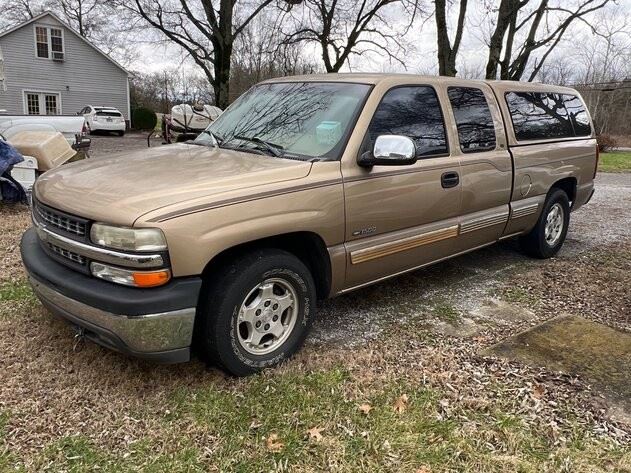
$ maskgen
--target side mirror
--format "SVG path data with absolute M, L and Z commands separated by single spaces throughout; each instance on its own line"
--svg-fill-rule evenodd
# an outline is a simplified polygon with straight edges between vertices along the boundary
M 364 152 L 358 159 L 359 166 L 370 167 L 376 165 L 409 165 L 413 164 L 417 161 L 415 145 L 412 139 L 408 137 L 399 135 L 379 135 L 376 140 L 372 151 Z

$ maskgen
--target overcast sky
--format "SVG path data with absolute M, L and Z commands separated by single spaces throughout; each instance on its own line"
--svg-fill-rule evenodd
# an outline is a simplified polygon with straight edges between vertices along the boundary
M 414 73 L 437 74 L 435 19 L 431 18 L 418 19 L 403 39 L 406 44 L 406 52 L 400 56 L 405 58 L 405 67 L 398 63 L 390 61 L 382 54 L 369 54 L 352 58 L 351 64 L 344 67 L 344 71 L 409 72 Z M 485 0 L 470 0 L 466 26 L 459 55 L 458 74 L 483 75 L 487 52 L 485 41 L 489 36 L 490 22 L 484 7 Z M 139 46 L 140 55 L 129 65 L 132 70 L 143 71 L 160 71 L 173 68 L 183 63 L 184 67 L 195 69 L 195 66 L 186 61 L 186 55 L 173 46 L 164 44 L 148 43 Z M 577 54 L 577 44 L 598 40 L 584 22 L 576 21 L 572 25 L 555 51 L 554 56 L 547 61 L 554 61 L 554 57 L 567 58 Z M 608 19 L 609 23 L 617 23 L 620 27 L 626 15 L 631 16 L 631 0 L 620 0 L 606 7 L 606 11 L 593 13 L 587 19 L 591 24 Z M 402 29 L 409 20 L 401 11 L 390 13 L 389 22 Z M 631 45 L 631 23 L 627 23 L 626 32 L 617 35 L 617 40 Z M 321 57 L 316 46 L 306 48 L 306 54 L 312 57 L 314 62 L 321 63 Z M 452 23 L 456 22 L 457 4 L 449 13 Z

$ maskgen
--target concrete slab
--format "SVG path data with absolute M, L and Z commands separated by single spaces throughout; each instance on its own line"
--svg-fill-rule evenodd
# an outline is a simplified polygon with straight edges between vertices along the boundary
M 578 375 L 587 381 L 608 400 L 612 408 L 610 412 L 612 418 L 626 422 L 631 421 L 631 334 L 613 329 L 607 326 L 574 315 L 562 315 L 505 340 L 490 349 L 490 353 L 535 366 L 542 366 L 555 371 L 561 371 Z

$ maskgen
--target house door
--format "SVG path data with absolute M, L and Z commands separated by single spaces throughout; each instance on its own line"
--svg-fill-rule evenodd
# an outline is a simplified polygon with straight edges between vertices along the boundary
M 26 91 L 24 94 L 24 110 L 27 115 L 61 115 L 61 101 L 59 93 L 45 92 L 34 92 Z

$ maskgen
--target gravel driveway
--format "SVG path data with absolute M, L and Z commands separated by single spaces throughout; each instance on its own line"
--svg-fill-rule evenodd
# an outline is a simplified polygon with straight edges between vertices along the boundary
M 148 133 L 128 132 L 122 137 L 116 136 L 112 134 L 94 134 L 90 135 L 92 142 L 90 150 L 90 157 L 95 158 L 107 157 L 112 154 L 137 150 L 147 149 L 147 139 Z M 150 141 L 152 146 L 161 146 L 162 139 L 154 133 Z
M 511 281 L 527 284 L 524 275 L 528 274 L 528 280 L 539 278 L 542 273 L 552 268 L 574 264 L 582 254 L 599 249 L 613 249 L 631 241 L 631 174 L 602 174 L 597 177 L 596 192 L 591 202 L 572 214 L 566 243 L 556 258 L 545 261 L 531 259 L 521 253 L 515 241 L 504 242 L 468 254 L 325 302 L 312 335 L 312 341 L 341 343 L 350 345 L 363 344 L 374 338 L 398 320 L 408 317 L 414 319 L 424 313 L 448 307 L 454 315 L 467 318 L 468 314 L 475 313 Z M 439 324 L 439 329 L 445 328 L 449 335 L 460 335 L 458 327 L 454 330 L 447 324 Z M 472 336 L 478 333 L 474 326 L 464 332 Z M 631 275 L 627 281 L 627 298 L 631 290 Z M 610 294 L 611 298 L 620 298 L 620 294 Z M 631 312 L 629 305 L 625 310 Z

